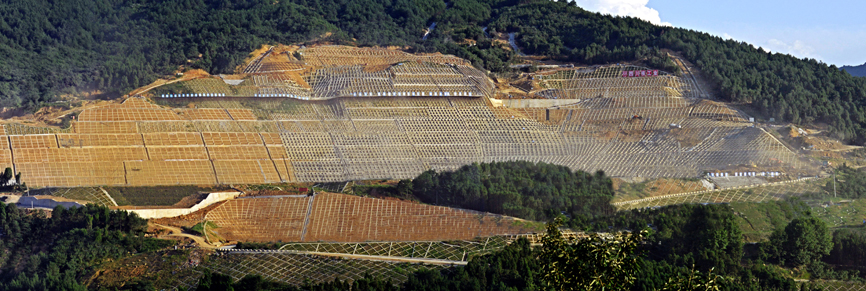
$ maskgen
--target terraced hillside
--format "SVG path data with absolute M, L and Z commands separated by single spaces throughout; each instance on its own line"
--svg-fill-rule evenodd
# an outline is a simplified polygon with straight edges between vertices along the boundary
M 414 55 L 395 50 L 371 48 L 358 48 L 343 46 L 321 46 L 309 48 L 278 46 L 270 49 L 250 62 L 239 75 L 200 79 L 184 82 L 182 89 L 176 92 L 158 93 L 158 97 L 173 98 L 198 97 L 276 97 L 303 100 L 326 100 L 341 97 L 406 96 L 480 96 L 492 94 L 493 85 L 484 74 L 473 68 L 469 62 L 459 58 L 437 54 L 429 55 Z
M 470 163 L 520 160 L 551 163 L 589 171 L 604 170 L 608 175 L 624 177 L 698 177 L 703 172 L 745 167 L 755 170 L 791 173 L 803 171 L 798 156 L 766 131 L 749 123 L 744 115 L 723 104 L 702 99 L 697 86 L 689 79 L 666 74 L 638 77 L 622 77 L 641 68 L 623 66 L 580 68 L 543 72 L 534 77 L 536 96 L 566 94 L 570 103 L 552 107 L 509 108 L 502 106 L 485 75 L 455 57 L 439 55 L 417 56 L 391 50 L 323 47 L 276 54 L 273 49 L 253 61 L 246 69 L 252 73 L 230 77 L 246 80 L 234 86 L 217 79 L 196 79 L 182 84 L 188 87 L 201 80 L 215 80 L 227 87 L 245 87 L 250 93 L 241 97 L 211 97 L 155 98 L 159 106 L 142 98 L 129 98 L 125 102 L 83 110 L 70 129 L 56 130 L 6 124 L 0 140 L 0 166 L 14 166 L 30 186 L 167 185 L 255 184 L 285 182 L 328 182 L 352 180 L 413 178 L 427 169 L 451 170 Z M 302 100 L 290 93 L 261 93 L 280 86 L 307 92 L 320 101 Z M 289 78 L 278 82 L 267 77 L 277 71 Z
M 368 198 L 341 194 L 325 193 L 313 196 L 271 197 L 254 197 L 230 200 L 207 213 L 205 219 L 220 226 L 215 230 L 224 240 L 304 242 L 330 241 L 337 242 L 467 240 L 479 237 L 520 234 L 540 231 L 542 226 L 508 217 L 466 210 L 397 201 Z
M 537 94 L 548 98 L 567 99 L 586 99 L 598 97 L 639 97 L 637 101 L 664 101 L 664 99 L 655 99 L 650 97 L 675 97 L 708 98 L 692 79 L 679 77 L 669 73 L 643 67 L 619 65 L 614 66 L 567 69 L 561 69 L 539 72 L 533 76 L 535 90 Z

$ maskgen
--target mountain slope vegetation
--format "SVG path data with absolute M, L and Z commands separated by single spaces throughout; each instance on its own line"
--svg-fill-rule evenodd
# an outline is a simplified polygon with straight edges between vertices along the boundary
M 208 0 L 161 1 L 155 0 L 45 1 L 12 0 L 0 4 L 0 68 L 7 73 L 0 77 L 0 105 L 36 108 L 65 94 L 96 91 L 107 97 L 117 96 L 169 74 L 182 65 L 215 73 L 231 72 L 252 50 L 264 43 L 301 43 L 315 41 L 343 44 L 409 46 L 413 51 L 450 53 L 468 59 L 476 66 L 497 73 L 504 73 L 515 56 L 507 47 L 486 37 L 484 27 L 491 34 L 517 32 L 517 42 L 525 52 L 578 63 L 597 64 L 640 60 L 653 67 L 674 71 L 677 67 L 663 49 L 679 52 L 703 71 L 724 100 L 748 104 L 765 116 L 800 124 L 823 123 L 838 137 L 859 143 L 866 141 L 866 79 L 853 77 L 837 68 L 812 59 L 802 59 L 769 52 L 751 45 L 687 29 L 656 26 L 641 20 L 590 13 L 570 3 L 545 0 L 407 0 L 385 1 L 363 0 L 297 0 L 281 1 L 247 0 L 242 1 Z M 425 28 L 433 22 L 438 24 L 425 41 L 421 39 Z M 466 39 L 477 40 L 477 45 L 467 44 Z
M 411 181 L 411 192 L 422 202 L 453 207 L 489 212 L 538 221 L 547 221 L 564 213 L 570 216 L 584 218 L 611 214 L 616 210 L 609 204 L 614 195 L 611 179 L 601 170 L 593 174 L 581 171 L 572 171 L 567 167 L 551 164 L 520 161 L 518 162 L 500 162 L 466 165 L 454 171 L 443 171 L 427 170 Z
M 112 211 L 107 208 L 90 204 L 85 207 L 66 209 L 58 205 L 48 218 L 42 211 L 33 212 L 17 208 L 14 204 L 0 203 L 0 259 L 0 290 L 88 290 L 81 282 L 99 266 L 108 261 L 139 253 L 152 252 L 175 244 L 176 242 L 145 237 L 147 221 L 125 211 Z

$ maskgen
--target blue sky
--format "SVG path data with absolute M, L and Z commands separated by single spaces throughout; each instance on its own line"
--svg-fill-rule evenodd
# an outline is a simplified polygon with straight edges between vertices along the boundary
M 866 62 L 866 1 L 811 1 L 791 0 L 787 1 L 737 0 L 714 1 L 658 0 L 576 0 L 578 5 L 588 10 L 617 15 L 638 17 L 656 23 L 697 30 L 724 37 L 746 42 L 776 52 L 791 54 L 803 58 L 813 58 L 829 64 L 841 65 L 859 65 Z

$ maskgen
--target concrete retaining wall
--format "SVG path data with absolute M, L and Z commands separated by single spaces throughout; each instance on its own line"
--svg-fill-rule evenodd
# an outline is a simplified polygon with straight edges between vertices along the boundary
M 141 217 L 146 219 L 163 218 L 175 217 L 192 213 L 215 203 L 236 198 L 242 193 L 240 192 L 219 192 L 215 193 L 209 193 L 205 199 L 190 208 L 177 208 L 155 209 L 132 209 L 127 211 L 136 213 Z

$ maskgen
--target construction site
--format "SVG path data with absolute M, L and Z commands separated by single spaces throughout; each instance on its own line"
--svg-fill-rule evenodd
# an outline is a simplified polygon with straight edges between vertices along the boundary
M 502 94 L 485 74 L 455 56 L 417 55 L 385 49 L 324 46 L 311 48 L 273 47 L 257 57 L 239 75 L 199 78 L 178 83 L 184 93 L 129 98 L 121 103 L 84 109 L 68 129 L 47 129 L 7 123 L 3 129 L 1 164 L 21 173 L 30 187 L 52 187 L 247 184 L 290 182 L 335 182 L 355 180 L 412 178 L 426 170 L 452 170 L 471 163 L 519 160 L 551 163 L 587 171 L 602 170 L 613 177 L 679 178 L 700 177 L 702 173 L 747 168 L 753 171 L 771 171 L 793 176 L 809 175 L 798 154 L 736 109 L 709 99 L 691 79 L 656 71 L 657 76 L 623 77 L 623 73 L 639 71 L 633 66 L 574 68 L 538 72 L 532 75 L 532 88 L 522 100 Z
M 512 161 L 544 162 L 590 172 L 601 170 L 613 178 L 651 180 L 654 190 L 614 199 L 614 206 L 621 210 L 685 203 L 711 203 L 776 200 L 801 193 L 821 191 L 815 180 L 800 178 L 818 175 L 819 167 L 744 113 L 714 99 L 686 69 L 679 75 L 634 65 L 553 68 L 521 75 L 519 81 L 494 80 L 464 59 L 440 54 L 415 55 L 392 49 L 337 46 L 277 46 L 264 49 L 234 75 L 200 76 L 160 82 L 120 102 L 107 102 L 81 110 L 66 129 L 6 123 L 0 129 L 0 166 L 12 168 L 33 189 L 86 189 L 49 191 L 112 207 L 119 206 L 104 187 L 127 187 L 184 185 L 225 186 L 411 179 L 428 170 L 449 171 L 474 163 Z M 429 253 L 441 241 L 465 241 L 467 247 L 483 246 L 479 254 L 497 249 L 486 247 L 491 239 L 500 242 L 507 236 L 533 236 L 544 228 L 540 223 L 494 214 L 414 203 L 316 191 L 314 196 L 305 193 L 221 198 L 186 210 L 141 210 L 169 227 L 189 227 L 205 220 L 215 226 L 204 239 L 227 242 L 296 242 L 279 253 L 237 251 L 222 259 L 236 264 L 212 264 L 237 279 L 251 273 L 295 284 L 304 278 L 285 276 L 289 265 L 310 265 L 305 274 L 321 281 L 358 278 L 350 274 L 309 271 L 326 259 L 353 271 L 354 264 L 376 264 L 363 270 L 399 278 L 404 275 L 390 273 L 395 265 L 407 262 L 430 264 L 460 264 L 468 260 L 466 247 L 440 256 Z M 303 254 L 334 253 L 318 249 L 352 244 L 352 251 L 340 250 L 338 261 Z M 380 248 L 374 261 L 356 257 L 358 247 Z M 403 246 L 401 259 L 391 260 L 394 243 Z M 175 213 L 175 218 L 151 213 Z

